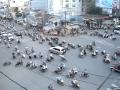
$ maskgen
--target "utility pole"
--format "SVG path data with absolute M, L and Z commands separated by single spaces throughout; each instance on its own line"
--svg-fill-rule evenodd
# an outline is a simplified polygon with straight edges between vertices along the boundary
M 65 28 L 66 26 L 66 11 L 64 12 L 65 16 Z
M 11 16 L 10 13 L 10 0 L 8 0 L 7 5 L 7 18 Z
M 28 10 L 30 14 L 31 8 L 31 1 L 33 0 L 29 0 L 29 6 L 28 4 L 29 8 L 28 6 L 29 10 Z

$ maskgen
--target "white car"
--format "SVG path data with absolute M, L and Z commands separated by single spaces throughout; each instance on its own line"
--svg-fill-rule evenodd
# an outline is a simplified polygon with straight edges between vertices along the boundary
M 8 41 L 9 40 L 11 41 L 14 40 L 14 36 L 13 35 L 9 33 L 10 34 L 7 34 Z
M 52 53 L 57 54 L 64 54 L 66 52 L 64 48 L 59 46 L 54 46 L 56 47 L 52 47 L 48 50 Z
M 113 32 L 116 34 L 120 34 L 120 25 L 118 25 L 114 28 Z

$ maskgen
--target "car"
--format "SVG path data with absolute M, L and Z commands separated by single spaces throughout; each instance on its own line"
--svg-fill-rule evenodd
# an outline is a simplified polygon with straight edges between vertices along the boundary
M 8 40 L 13 41 L 14 40 L 14 36 L 10 33 L 8 34 L 7 35 Z
M 17 36 L 22 36 L 22 32 L 15 32 L 14 34 Z
M 52 53 L 57 54 L 64 54 L 66 52 L 64 48 L 59 46 L 54 46 L 56 47 L 52 47 L 48 50 Z
M 115 28 L 113 30 L 114 33 L 116 34 L 120 34 L 120 25 L 119 25 L 115 26 Z

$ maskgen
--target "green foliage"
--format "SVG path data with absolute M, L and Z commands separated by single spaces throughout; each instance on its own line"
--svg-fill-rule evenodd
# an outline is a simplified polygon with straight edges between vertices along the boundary
M 102 15 L 104 15 L 108 16 L 110 14 L 106 11 L 104 11 L 103 10 Z
M 89 14 L 98 15 L 102 15 L 102 10 L 103 12 L 102 8 L 98 7 L 94 6 L 96 5 L 92 5 L 88 8 L 87 13 Z

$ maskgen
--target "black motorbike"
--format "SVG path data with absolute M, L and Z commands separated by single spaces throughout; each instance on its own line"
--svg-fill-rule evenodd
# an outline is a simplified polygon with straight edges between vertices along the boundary
M 7 61 L 3 63 L 3 66 L 6 66 L 11 65 L 11 62 L 9 61 Z
M 14 65 L 17 66 L 23 65 L 23 61 L 21 60 L 19 61 Z
M 60 67 L 58 67 L 54 72 L 54 73 L 59 74 L 61 74 L 64 69 L 63 69 Z

